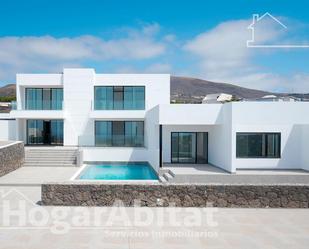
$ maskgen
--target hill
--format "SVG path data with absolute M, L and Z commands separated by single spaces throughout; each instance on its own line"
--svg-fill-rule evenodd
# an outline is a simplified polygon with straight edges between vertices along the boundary
M 225 93 L 235 95 L 240 98 L 259 98 L 273 93 L 241 87 L 235 85 L 224 83 L 217 83 L 205 80 L 187 77 L 171 76 L 171 100 L 180 100 L 198 102 L 202 100 L 205 95 L 215 93 Z
M 241 87 L 232 84 L 224 83 L 218 83 L 200 79 L 188 77 L 171 76 L 171 100 L 178 102 L 195 103 L 199 103 L 207 94 L 218 93 L 225 93 L 234 95 L 240 98 L 244 98 L 249 99 L 259 98 L 264 96 L 274 94 L 278 96 L 292 96 L 300 98 L 304 98 L 309 99 L 309 94 L 293 94 L 283 93 L 281 94 L 264 91 Z M 0 87 L 0 97 L 15 97 L 15 91 L 16 87 L 15 84 L 9 84 L 3 87 Z
M 8 85 L 1 87 L 0 88 L 0 97 L 14 97 L 16 93 L 16 85 L 14 84 L 8 84 Z

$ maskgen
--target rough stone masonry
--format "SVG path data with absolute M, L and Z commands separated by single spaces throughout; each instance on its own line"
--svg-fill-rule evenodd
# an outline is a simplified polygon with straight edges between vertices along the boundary
M 8 144 L 10 145 L 0 147 L 0 177 L 9 173 L 17 169 L 23 165 L 25 155 L 24 150 L 24 144 L 21 142 L 15 142 L 17 143 Z
M 155 207 L 160 206 L 195 207 L 205 207 L 209 206 L 220 207 L 230 207 L 263 208 L 267 207 L 274 208 L 308 208 L 309 198 L 309 185 L 210 185 L 168 184 L 125 184 L 75 183 L 56 183 L 52 184 L 42 184 L 42 201 L 43 205 L 89 206 L 110 206 L 114 205 L 115 201 L 119 200 L 126 206 L 133 206 L 136 200 L 140 201 L 141 206 L 146 206 Z

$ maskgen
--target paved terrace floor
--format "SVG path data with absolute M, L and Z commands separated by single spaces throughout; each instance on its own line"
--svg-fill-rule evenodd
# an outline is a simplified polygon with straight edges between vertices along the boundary
M 203 165 L 189 164 L 165 164 L 163 169 L 168 169 L 175 175 L 171 182 L 180 183 L 182 182 L 191 183 L 224 184 L 292 184 L 309 184 L 309 172 L 302 170 L 237 170 L 236 174 L 231 174 L 217 167 L 207 164 Z
M 15 141 L 0 141 L 0 147 L 3 146 L 5 146 L 14 142 Z
M 280 249 L 284 248 L 307 249 L 309 242 L 309 209 L 259 209 L 217 208 L 213 209 L 191 208 L 128 208 L 116 211 L 111 207 L 80 207 L 76 210 L 72 207 L 40 207 L 38 203 L 41 197 L 41 190 L 40 183 L 47 181 L 57 181 L 68 180 L 79 169 L 75 167 L 23 167 L 0 178 L 0 217 L 9 217 L 4 211 L 3 199 L 12 206 L 17 207 L 20 200 L 26 200 L 27 206 L 27 212 L 21 212 L 22 217 L 15 215 L 9 218 L 10 224 L 5 226 L 0 218 L 0 232 L 1 248 L 40 248 L 51 249 L 55 248 L 76 249 L 88 248 L 155 249 L 161 248 L 168 249 L 206 248 L 223 249 Z M 211 176 L 234 176 L 214 167 L 202 168 L 197 167 L 193 169 L 178 168 L 178 174 L 183 175 L 195 173 L 204 177 Z M 29 219 L 29 212 L 32 207 L 41 208 L 49 213 L 47 223 L 40 228 L 28 223 Z M 142 218 L 146 209 L 152 214 L 154 218 L 144 223 L 136 223 L 136 212 L 141 211 Z M 83 214 L 90 215 L 89 224 L 81 222 L 77 228 L 73 220 L 79 221 Z M 18 218 L 25 219 L 27 223 L 26 227 L 18 226 Z M 61 234 L 55 234 L 55 227 L 61 230 L 62 226 L 69 228 Z M 198 215 L 198 219 L 201 223 L 191 223 L 194 214 Z M 214 210 L 212 222 L 208 222 L 210 210 Z M 304 172 L 288 172 L 293 176 L 303 175 Z M 102 226 L 94 214 L 101 214 Z M 270 172 L 259 172 L 260 175 L 269 176 Z M 253 172 L 243 171 L 237 174 L 244 175 Z M 52 215 L 54 208 L 57 208 L 57 215 Z M 104 225 L 107 220 L 111 221 L 108 226 Z M 115 221 L 109 218 L 116 214 Z M 285 176 L 287 172 L 283 171 L 281 175 Z M 120 221 L 119 215 L 124 215 Z M 164 219 L 159 218 L 163 213 Z M 189 222 L 184 225 L 185 219 Z M 171 213 L 176 214 L 170 218 Z M 67 214 L 65 217 L 59 214 Z
M 22 167 L 4 176 L 0 177 L 0 186 L 40 186 L 42 183 L 47 182 L 66 181 L 70 179 L 80 167 Z

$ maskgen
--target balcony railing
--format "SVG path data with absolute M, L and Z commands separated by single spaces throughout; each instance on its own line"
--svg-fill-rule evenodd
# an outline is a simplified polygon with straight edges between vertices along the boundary
M 16 101 L 12 101 L 11 104 L 11 110 L 17 110 L 17 102 Z
M 144 100 L 139 101 L 137 100 L 131 102 L 127 101 L 114 101 L 108 102 L 99 100 L 96 100 L 92 101 L 92 110 L 145 110 L 145 104 L 146 104 Z
M 63 101 L 39 101 L 41 102 L 33 101 L 28 101 L 26 102 L 28 103 L 19 105 L 18 106 L 19 102 L 13 101 L 11 103 L 11 110 L 63 110 L 64 105 Z
M 78 145 L 82 147 L 82 146 L 89 147 L 144 147 L 144 136 L 140 135 L 135 136 L 125 135 L 95 135 L 97 136 L 91 135 L 84 135 L 78 137 Z

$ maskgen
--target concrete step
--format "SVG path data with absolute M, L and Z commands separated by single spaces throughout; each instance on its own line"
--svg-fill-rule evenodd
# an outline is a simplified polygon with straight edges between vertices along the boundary
M 162 176 L 159 176 L 159 181 L 162 183 L 167 183 L 166 179 Z
M 24 164 L 23 167 L 77 167 L 77 165 L 75 164 L 50 164 L 46 165 L 42 164 Z
M 59 164 L 64 165 L 69 164 L 67 165 L 76 164 L 73 162 L 69 162 L 65 161 L 64 163 L 64 161 L 60 162 L 55 162 L 51 161 L 47 162 L 48 161 L 44 162 L 40 161 L 32 162 L 26 162 L 28 161 L 24 162 L 24 165 L 56 165 L 54 164 L 61 165 Z
M 25 152 L 25 162 L 23 166 L 28 167 L 76 167 L 77 154 L 77 150 L 71 149 L 60 149 L 48 148 L 40 149 L 42 148 L 38 149 L 26 149 Z
M 70 152 L 54 151 L 40 151 L 32 152 L 27 151 L 24 153 L 31 154 L 76 154 L 76 152 Z
M 44 165 L 53 164 L 74 164 L 77 162 L 75 161 L 58 161 L 54 160 L 56 161 L 25 161 L 24 165 L 25 164 L 46 164 Z
M 171 171 L 164 173 L 163 176 L 167 182 L 172 182 L 172 179 L 175 177 L 169 172 Z
M 37 153 L 36 151 L 36 153 L 26 152 L 27 155 L 75 155 L 78 153 L 64 153 L 52 152 L 54 153 L 48 152 L 41 152 Z
M 77 157 L 75 156 L 26 156 L 25 159 L 37 160 L 38 158 L 38 160 L 43 159 L 73 159 Z

